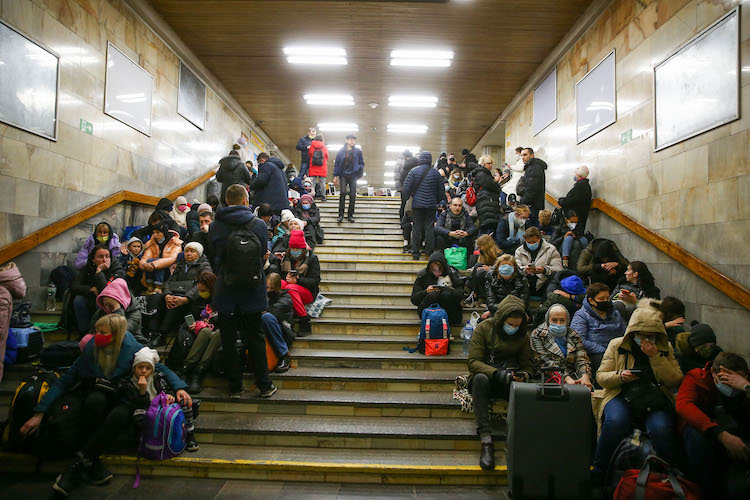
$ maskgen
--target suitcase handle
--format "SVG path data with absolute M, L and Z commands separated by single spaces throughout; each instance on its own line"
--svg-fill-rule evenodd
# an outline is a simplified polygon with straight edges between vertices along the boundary
M 569 398 L 569 391 L 564 385 L 562 378 L 560 384 L 549 384 L 545 382 L 544 374 L 548 372 L 561 372 L 563 371 L 561 367 L 544 367 L 540 369 L 542 373 L 540 386 L 537 389 L 537 400 L 554 400 L 567 401 Z

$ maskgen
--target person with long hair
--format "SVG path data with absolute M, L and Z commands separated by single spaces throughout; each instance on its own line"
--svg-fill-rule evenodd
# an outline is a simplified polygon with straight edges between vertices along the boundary
M 524 302 L 528 301 L 530 291 L 528 279 L 522 274 L 517 265 L 515 258 L 509 254 L 504 254 L 499 257 L 493 266 L 489 271 L 486 279 L 487 307 L 482 316 L 482 320 L 488 318 L 496 313 L 498 305 L 509 295 L 513 295 Z
M 216 320 L 217 315 L 212 309 L 210 305 L 214 292 L 217 277 L 211 272 L 203 272 L 198 276 L 196 285 L 197 291 L 205 306 L 199 314 L 194 329 L 195 338 L 184 362 L 183 375 L 189 382 L 189 393 L 194 394 L 200 393 L 203 380 L 211 365 L 213 358 L 221 345 L 221 337 Z
M 624 281 L 621 281 L 612 292 L 610 299 L 613 303 L 614 307 L 620 312 L 623 318 L 627 321 L 635 309 L 639 299 L 646 297 L 654 299 L 660 299 L 660 292 L 659 288 L 655 286 L 655 281 L 646 264 L 640 261 L 632 261 L 628 265 L 624 275 Z
M 470 288 L 475 299 L 484 299 L 486 296 L 486 286 L 485 284 L 487 273 L 492 265 L 493 266 L 498 257 L 503 253 L 496 244 L 491 235 L 482 235 L 477 239 L 476 244 L 478 253 L 476 263 L 473 267 L 471 276 L 468 282 L 468 287 Z
M 83 268 L 78 271 L 71 285 L 70 290 L 73 300 L 73 311 L 78 329 L 81 334 L 87 333 L 91 317 L 96 310 L 96 298 L 104 289 L 111 280 L 117 278 L 125 278 L 125 273 L 117 259 L 113 260 L 110 249 L 106 245 L 97 244 L 92 249 Z

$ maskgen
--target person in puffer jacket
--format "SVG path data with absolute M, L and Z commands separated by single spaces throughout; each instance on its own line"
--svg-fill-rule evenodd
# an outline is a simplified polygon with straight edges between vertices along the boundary
M 106 222 L 102 221 L 96 225 L 93 234 L 88 237 L 79 251 L 76 257 L 74 265 L 75 269 L 82 269 L 86 264 L 90 253 L 96 244 L 107 246 L 110 250 L 112 259 L 118 258 L 120 254 L 120 243 L 118 235 L 112 231 L 111 226 Z
M 445 198 L 444 180 L 437 170 L 433 169 L 431 165 L 432 161 L 431 153 L 423 150 L 419 155 L 418 165 L 411 170 L 407 176 L 403 186 L 403 193 L 412 199 L 412 210 L 413 226 L 411 237 L 413 260 L 420 260 L 422 243 L 424 237 L 425 253 L 429 256 L 435 249 L 435 234 L 434 227 L 436 210 L 439 202 Z
M 6 344 L 13 307 L 13 300 L 23 298 L 26 293 L 26 284 L 18 268 L 15 263 L 10 262 L 5 265 L 0 267 L 0 382 L 2 381 L 3 373 L 3 363 L 5 356 Z
M 482 314 L 482 319 L 487 319 L 497 311 L 498 304 L 509 295 L 513 295 L 526 303 L 529 297 L 529 283 L 525 276 L 523 276 L 519 270 L 514 257 L 508 254 L 504 254 L 499 257 L 494 265 L 486 275 L 486 300 L 487 310 Z
M 449 265 L 444 255 L 440 252 L 436 252 L 431 255 L 426 267 L 419 272 L 413 286 L 411 297 L 411 303 L 418 307 L 417 314 L 421 319 L 423 310 L 434 304 L 440 305 L 447 313 L 451 325 L 461 324 L 462 318 L 463 283 L 457 271 Z
M 219 161 L 219 169 L 216 174 L 216 178 L 221 184 L 221 191 L 220 200 L 223 206 L 227 206 L 225 197 L 227 188 L 234 184 L 250 185 L 252 181 L 251 175 L 247 167 L 242 161 L 237 151 L 233 150 L 228 155 Z
M 479 235 L 486 234 L 491 234 L 497 227 L 500 217 L 500 210 L 499 206 L 500 198 L 500 186 L 494 179 L 491 171 L 493 162 L 491 157 L 486 156 L 481 158 L 485 162 L 481 165 L 474 163 L 468 165 L 469 171 L 468 177 L 477 197 L 476 206 L 478 219 Z
M 149 295 L 153 293 L 162 293 L 163 284 L 170 275 L 170 268 L 175 262 L 182 249 L 182 241 L 179 236 L 179 232 L 169 230 L 166 222 L 162 221 L 155 225 L 151 239 L 146 243 L 142 258 L 140 259 L 139 266 L 144 272 L 144 280 L 145 284 L 148 288 L 146 293 Z

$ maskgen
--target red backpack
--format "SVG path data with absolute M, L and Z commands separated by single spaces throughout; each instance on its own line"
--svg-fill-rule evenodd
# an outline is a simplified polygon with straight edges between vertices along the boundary
M 472 186 L 469 186 L 466 191 L 466 201 L 469 206 L 475 206 L 477 200 L 477 196 L 476 192 Z
M 695 484 L 677 475 L 675 470 L 663 460 L 653 455 L 648 457 L 640 470 L 636 469 L 627 470 L 622 477 L 613 496 L 613 500 L 639 499 L 650 500 L 670 500 L 674 499 L 685 500 L 698 500 L 702 498 L 699 487 Z M 651 469 L 652 465 L 657 466 L 663 472 L 656 472 Z

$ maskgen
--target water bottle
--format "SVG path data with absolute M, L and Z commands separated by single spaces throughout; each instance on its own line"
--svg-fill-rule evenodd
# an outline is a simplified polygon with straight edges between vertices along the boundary
M 469 346 L 470 346 L 474 328 L 470 322 L 467 322 L 463 329 L 462 328 L 461 337 L 463 340 L 463 350 L 464 354 L 468 355 L 469 350 Z
M 56 309 L 56 286 L 54 282 L 50 282 L 47 288 L 46 303 L 46 310 L 53 313 Z

